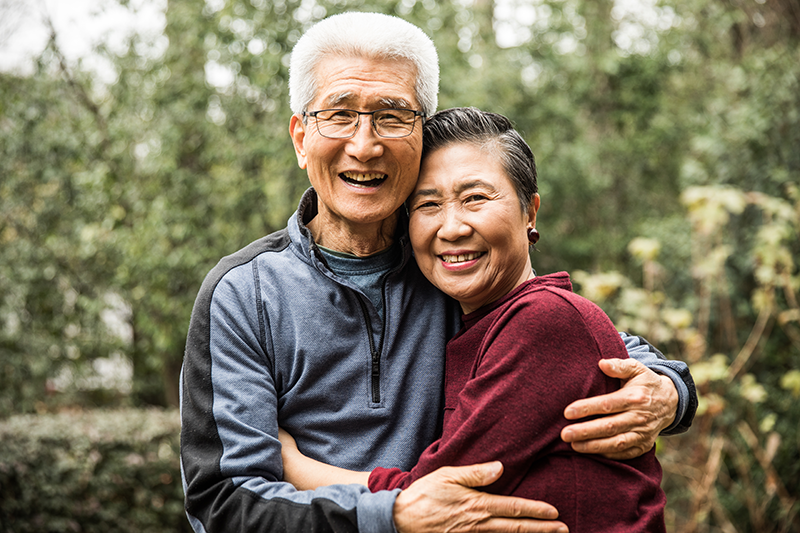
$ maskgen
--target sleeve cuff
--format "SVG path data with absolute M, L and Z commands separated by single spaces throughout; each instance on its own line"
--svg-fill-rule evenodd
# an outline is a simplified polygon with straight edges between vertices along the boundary
M 358 501 L 357 519 L 358 521 L 358 531 L 361 533 L 397 533 L 394 523 L 393 516 L 393 510 L 396 497 L 400 493 L 400 489 L 396 489 L 392 491 L 366 492 L 361 495 Z
M 678 403 L 674 420 L 670 425 L 661 432 L 662 435 L 668 435 L 682 432 L 683 431 L 677 430 L 683 419 L 687 411 L 689 400 L 689 393 L 688 388 L 681 375 L 677 372 L 667 366 L 657 365 L 649 366 L 650 369 L 671 379 L 676 388 L 678 395 Z

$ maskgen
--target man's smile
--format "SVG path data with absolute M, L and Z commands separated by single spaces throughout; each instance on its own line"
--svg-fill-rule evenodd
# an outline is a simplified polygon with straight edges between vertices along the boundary
M 386 174 L 378 173 L 362 173 L 346 171 L 339 174 L 339 177 L 344 181 L 353 186 L 366 188 L 379 186 L 388 177 Z

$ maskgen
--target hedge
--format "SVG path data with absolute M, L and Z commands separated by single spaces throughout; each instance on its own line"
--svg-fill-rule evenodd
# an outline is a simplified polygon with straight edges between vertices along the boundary
M 0 422 L 0 531 L 9 533 L 86 532 L 108 533 L 119 532 L 191 532 L 183 507 L 183 494 L 180 477 L 179 454 L 180 419 L 177 411 L 123 409 L 110 411 L 83 411 L 54 414 L 16 416 Z

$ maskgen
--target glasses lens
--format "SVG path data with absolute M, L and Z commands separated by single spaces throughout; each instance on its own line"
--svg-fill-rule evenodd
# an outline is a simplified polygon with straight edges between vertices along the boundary
M 374 122 L 377 134 L 381 136 L 391 138 L 404 137 L 410 135 L 413 130 L 416 116 L 413 110 L 401 109 L 386 109 L 378 111 L 374 115 Z
M 314 115 L 319 133 L 325 137 L 332 138 L 348 138 L 354 135 L 359 123 L 359 112 L 352 110 L 342 109 L 318 110 Z M 372 113 L 375 130 L 379 136 L 387 138 L 395 138 L 406 137 L 413 132 L 416 116 L 415 111 L 406 109 L 382 109 Z
M 347 138 L 354 134 L 358 120 L 358 113 L 351 110 L 342 110 L 334 109 L 316 112 L 316 121 L 318 129 L 321 135 L 331 138 Z

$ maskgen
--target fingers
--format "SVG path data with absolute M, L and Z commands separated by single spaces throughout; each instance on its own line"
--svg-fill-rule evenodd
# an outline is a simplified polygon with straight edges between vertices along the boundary
M 397 496 L 394 508 L 394 519 L 397 530 L 401 533 L 421 533 L 447 531 L 454 533 L 567 533 L 566 525 L 553 520 L 557 517 L 557 511 L 550 504 L 514 497 L 488 494 L 472 488 L 493 482 L 502 473 L 502 464 L 492 463 L 460 467 L 444 467 L 417 480 Z
M 634 359 L 601 359 L 598 364 L 600 368 L 607 376 L 626 380 L 649 371 L 646 366 Z
M 480 505 L 492 516 L 506 518 L 532 518 L 542 520 L 554 520 L 558 517 L 558 513 L 555 507 L 545 502 L 512 497 L 480 493 Z
M 635 420 L 635 415 L 628 413 L 621 414 L 569 425 L 562 429 L 561 434 L 563 440 L 570 443 L 601 439 L 617 436 L 621 436 L 636 427 L 639 421 Z
M 481 524 L 476 525 L 469 533 L 569 533 L 567 526 L 561 522 L 553 521 L 548 521 L 528 520 L 520 523 L 519 521 L 499 518 L 489 520 Z
M 572 424 L 562 429 L 561 436 L 564 441 L 572 444 L 573 449 L 582 453 L 618 454 L 630 448 L 641 449 L 640 453 L 649 450 L 655 441 L 659 431 L 658 419 L 648 416 L 643 411 L 627 411 L 622 413 L 576 424 Z
M 481 492 L 476 493 L 480 497 L 482 506 L 490 515 L 500 517 L 510 517 L 514 518 L 521 517 L 549 520 L 557 518 L 558 513 L 555 507 L 544 502 L 525 499 L 494 495 Z M 498 480 L 502 474 L 503 466 L 500 461 L 467 466 L 442 468 L 438 471 L 449 481 L 465 487 L 485 487 Z
M 622 460 L 635 458 L 649 451 L 655 445 L 655 433 L 642 434 L 637 432 L 628 432 L 615 435 L 611 437 L 586 440 L 567 440 L 562 431 L 562 439 L 571 443 L 571 446 L 576 452 L 600 455 L 612 459 Z
M 641 399 L 630 394 L 631 391 L 626 391 L 620 388 L 620 390 L 607 394 L 578 400 L 568 405 L 564 412 L 564 416 L 569 420 L 574 420 L 584 418 L 591 416 L 604 415 L 619 413 L 628 410 Z
M 611 393 L 578 400 L 568 405 L 564 412 L 564 416 L 569 420 L 574 420 L 591 416 L 614 414 L 633 409 L 653 410 L 652 405 L 656 394 L 661 395 L 663 386 L 662 377 L 635 360 L 608 359 L 599 361 L 600 369 L 609 376 L 625 380 L 622 388 Z M 677 393 L 675 393 L 676 403 L 677 405 Z M 670 387 L 674 388 L 670 380 Z
M 450 467 L 445 469 L 441 469 L 442 474 L 446 476 L 453 482 L 466 487 L 481 487 L 489 485 L 499 479 L 503 471 L 503 465 L 499 460 L 487 463 L 457 467 Z
M 628 459 L 639 456 L 652 448 L 660 431 L 671 422 L 677 401 L 670 398 L 665 380 L 669 382 L 668 389 L 675 389 L 670 380 L 653 372 L 634 360 L 611 359 L 600 361 L 600 367 L 607 375 L 624 380 L 623 388 L 615 392 L 574 402 L 565 409 L 565 418 L 572 420 L 593 416 L 601 416 L 595 419 L 567 426 L 561 432 L 562 439 L 571 444 L 573 449 L 579 452 L 597 454 L 616 459 Z

